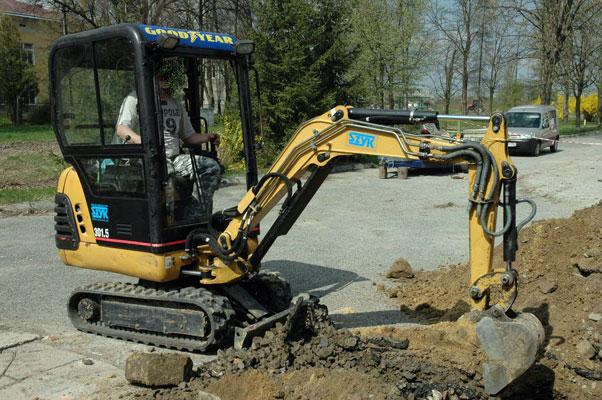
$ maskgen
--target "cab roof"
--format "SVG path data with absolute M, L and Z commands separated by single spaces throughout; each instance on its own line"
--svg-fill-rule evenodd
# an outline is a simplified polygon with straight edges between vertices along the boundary
M 520 106 L 516 106 L 511 108 L 508 112 L 526 112 L 541 113 L 550 111 L 555 110 L 555 107 L 547 105 L 524 105 Z
M 178 37 L 179 41 L 177 47 L 181 49 L 198 50 L 203 50 L 211 54 L 218 56 L 230 56 L 235 54 L 235 46 L 238 41 L 238 39 L 232 35 L 224 33 L 207 32 L 171 27 L 141 24 L 136 24 L 124 23 L 66 35 L 59 38 L 55 43 L 54 48 L 58 48 L 64 46 L 72 44 L 112 38 L 118 36 L 125 36 L 139 43 L 157 43 L 161 35 L 166 35 Z
M 198 48 L 230 53 L 234 53 L 237 40 L 234 36 L 224 33 L 206 32 L 170 27 L 140 24 L 137 27 L 143 35 L 147 42 L 156 42 L 161 34 L 172 36 L 179 38 L 178 46 L 187 47 Z

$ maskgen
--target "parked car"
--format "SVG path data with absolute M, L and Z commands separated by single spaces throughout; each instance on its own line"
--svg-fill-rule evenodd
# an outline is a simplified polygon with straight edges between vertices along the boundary
M 507 124 L 509 139 L 508 147 L 512 151 L 528 153 L 533 156 L 538 156 L 543 148 L 549 147 L 551 152 L 555 152 L 558 150 L 559 138 L 559 127 L 555 108 L 550 106 L 543 105 L 537 106 L 531 105 L 512 107 L 506 114 Z

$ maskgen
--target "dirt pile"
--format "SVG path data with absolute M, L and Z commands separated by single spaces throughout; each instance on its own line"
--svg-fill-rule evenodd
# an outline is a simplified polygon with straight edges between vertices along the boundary
M 519 236 L 519 248 L 514 266 L 519 272 L 519 295 L 513 309 L 534 313 L 542 322 L 546 330 L 546 343 L 545 352 L 538 364 L 530 373 L 545 371 L 549 376 L 549 382 L 558 393 L 563 393 L 570 398 L 601 398 L 602 391 L 602 325 L 600 321 L 602 312 L 602 202 L 596 205 L 576 212 L 569 218 L 538 221 L 522 231 Z M 469 270 L 466 264 L 442 267 L 435 271 L 415 272 L 415 279 L 395 281 L 395 285 L 384 290 L 399 304 L 401 311 L 420 323 L 434 324 L 444 321 L 454 321 L 469 309 L 467 301 Z M 501 246 L 494 251 L 495 265 L 503 265 Z
M 198 366 L 195 379 L 174 389 L 144 390 L 135 397 L 172 400 L 199 399 L 199 390 L 213 393 L 223 400 L 236 399 L 445 399 L 450 400 L 488 398 L 483 392 L 481 370 L 484 359 L 478 348 L 468 343 L 453 322 L 468 310 L 468 267 L 464 265 L 445 267 L 433 272 L 415 272 L 401 261 L 394 269 L 414 274 L 400 274 L 383 289 L 399 305 L 402 311 L 421 324 L 404 328 L 387 326 L 352 329 L 337 329 L 330 323 L 324 306 L 317 306 L 302 319 L 302 326 L 292 338 L 281 324 L 261 338 L 254 338 L 250 350 L 219 350 L 217 360 Z M 570 218 L 536 222 L 520 234 L 516 268 L 519 272 L 519 295 L 515 310 L 535 313 L 546 327 L 546 344 L 537 363 L 498 397 L 504 399 L 602 399 L 601 325 L 602 301 L 602 203 L 577 212 Z M 501 248 L 495 250 L 496 266 L 501 264 Z
M 193 399 L 199 389 L 218 395 L 222 400 L 238 399 L 424 399 L 428 398 L 451 399 L 476 399 L 483 398 L 479 375 L 472 366 L 454 365 L 445 359 L 436 362 L 409 350 L 411 340 L 387 335 L 384 331 L 378 335 L 360 336 L 358 332 L 335 328 L 328 320 L 326 307 L 319 305 L 304 322 L 304 329 L 293 331 L 299 333 L 291 337 L 282 325 L 253 340 L 250 349 L 219 351 L 215 361 L 199 366 L 196 379 L 187 386 L 169 390 L 159 390 L 146 394 L 158 399 Z

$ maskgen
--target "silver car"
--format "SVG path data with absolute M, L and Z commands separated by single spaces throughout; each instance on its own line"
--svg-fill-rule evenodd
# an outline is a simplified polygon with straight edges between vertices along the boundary
M 536 106 L 528 105 L 526 106 L 520 106 L 511 108 L 506 114 L 507 125 L 509 137 L 508 148 L 512 151 L 527 153 L 534 156 L 538 156 L 543 148 L 549 147 L 551 152 L 555 152 L 558 150 L 559 136 L 559 130 L 555 107 L 544 105 Z

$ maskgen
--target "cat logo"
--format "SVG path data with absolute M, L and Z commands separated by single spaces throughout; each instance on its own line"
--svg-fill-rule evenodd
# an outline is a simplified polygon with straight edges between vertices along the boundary
M 349 139 L 348 144 L 353 146 L 370 148 L 371 149 L 375 149 L 376 136 L 357 132 L 349 132 Z

